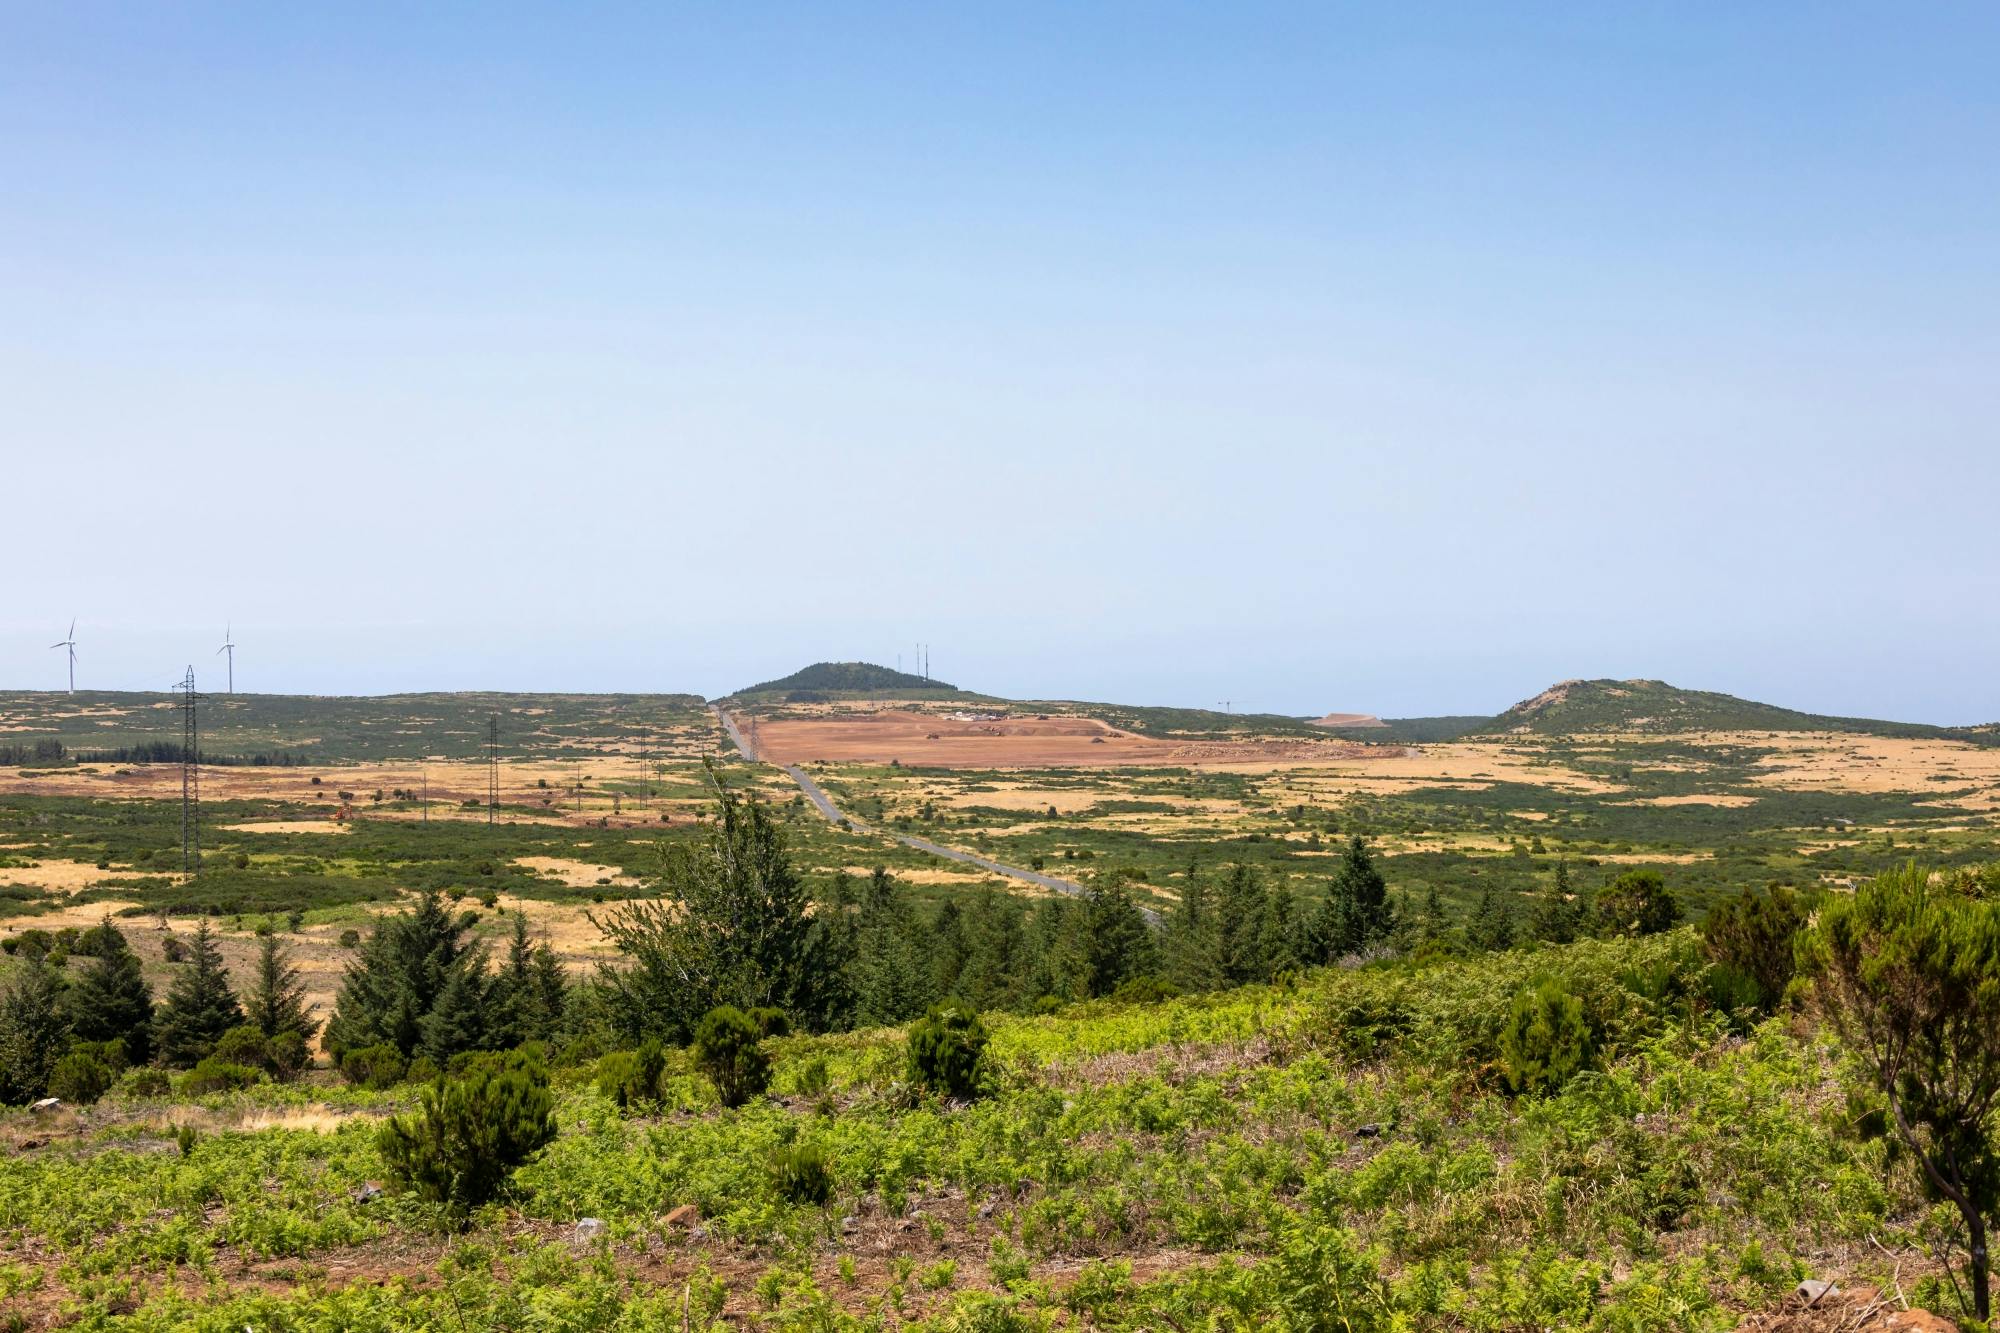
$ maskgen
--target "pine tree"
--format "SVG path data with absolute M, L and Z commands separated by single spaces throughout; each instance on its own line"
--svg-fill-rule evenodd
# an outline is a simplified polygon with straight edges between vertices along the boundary
M 1180 991 L 1191 993 L 1220 989 L 1225 982 L 1218 956 L 1219 948 L 1218 931 L 1210 891 L 1197 866 L 1192 860 L 1187 867 L 1179 903 L 1167 914 L 1161 941 L 1163 969 L 1166 979 Z
M 68 1047 L 72 1033 L 62 1000 L 60 976 L 40 956 L 32 955 L 0 999 L 0 1103 L 26 1103 L 44 1096 L 50 1074 Z
M 975 1011 L 1016 1007 L 1028 997 L 1023 993 L 1027 958 L 1021 911 L 1013 896 L 987 888 L 971 898 L 961 914 L 966 952 L 951 995 Z
M 507 1035 L 503 1016 L 495 1014 L 495 980 L 484 967 L 463 967 L 453 970 L 436 1002 L 423 1017 L 418 1051 L 442 1067 L 453 1055 L 490 1046 Z
M 1089 890 L 1084 901 L 1085 952 L 1088 968 L 1090 995 L 1106 996 L 1127 980 L 1153 973 L 1157 967 L 1157 954 L 1151 931 L 1127 889 L 1121 882 Z
M 1028 931 L 1034 943 L 1035 966 L 1032 989 L 1035 996 L 1073 1002 L 1091 995 L 1092 971 L 1083 904 L 1073 899 L 1060 897 L 1044 900 L 1036 909 Z
M 832 934 L 815 916 L 804 881 L 792 863 L 785 833 L 761 802 L 724 793 L 708 836 L 696 845 L 677 843 L 668 850 L 662 898 L 625 904 L 596 921 L 624 958 L 600 968 L 600 979 L 614 1023 L 626 1036 L 684 1040 L 704 1014 L 720 1006 L 781 1009 L 807 1030 L 823 1030 L 845 1007 Z
M 246 1021 L 240 1003 L 228 984 L 228 971 L 205 917 L 199 922 L 190 949 L 189 960 L 177 974 L 156 1017 L 156 1034 L 161 1057 L 169 1064 L 187 1068 L 207 1056 L 224 1033 Z
M 1583 914 L 1581 900 L 1573 896 L 1566 860 L 1558 861 L 1552 888 L 1539 896 L 1530 924 L 1530 932 L 1536 939 L 1555 944 L 1568 944 L 1574 942 L 1580 932 Z
M 935 972 L 928 955 L 928 936 L 901 886 L 884 868 L 877 867 L 864 890 L 858 914 L 853 990 L 856 1020 L 865 1026 L 898 1024 L 923 1013 L 934 999 L 933 983 Z
M 152 1057 L 154 1002 L 152 992 L 143 977 L 140 962 L 123 935 L 107 921 L 92 931 L 94 956 L 71 983 L 64 1000 L 76 1040 L 93 1042 L 122 1041 L 128 1064 L 144 1064 Z
M 1217 892 L 1215 912 L 1218 967 L 1226 985 L 1240 985 L 1267 980 L 1271 973 L 1272 942 L 1266 938 L 1268 900 L 1255 869 L 1240 863 L 1233 866 Z
M 1490 881 L 1482 889 L 1481 897 L 1468 930 L 1468 940 L 1474 948 L 1489 951 L 1501 951 L 1512 947 L 1515 931 L 1511 895 L 1495 891 Z
M 261 936 L 256 976 L 245 1005 L 248 1019 L 267 1039 L 292 1031 L 309 1044 L 319 1027 L 296 968 L 291 965 L 289 957 L 274 932 Z
M 426 891 L 410 911 L 382 918 L 345 975 L 325 1040 L 333 1054 L 383 1044 L 393 1045 L 407 1058 L 426 1046 L 426 1019 L 459 974 L 476 973 L 483 979 L 488 969 L 487 950 L 464 940 L 465 928 L 454 918 L 441 894 L 434 889 Z M 465 1049 L 485 1048 L 504 1015 L 486 1012 L 479 1015 L 478 1040 Z M 468 1024 L 461 1014 L 453 1023 L 463 1031 Z
M 1327 895 L 1310 918 L 1304 934 L 1304 949 L 1310 962 L 1322 963 L 1365 952 L 1386 940 L 1395 928 L 1394 909 L 1388 900 L 1387 885 L 1363 839 L 1357 834 L 1350 838 Z
M 1266 894 L 1263 908 L 1264 974 L 1255 980 L 1268 980 L 1284 972 L 1296 971 L 1302 964 L 1298 946 L 1300 930 L 1293 893 L 1285 883 L 1276 883 Z

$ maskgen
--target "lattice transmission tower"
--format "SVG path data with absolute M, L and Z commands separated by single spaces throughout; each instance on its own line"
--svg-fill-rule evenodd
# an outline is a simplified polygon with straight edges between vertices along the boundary
M 190 664 L 176 691 L 182 696 L 179 705 L 182 720 L 181 765 L 182 789 L 181 822 L 182 863 L 184 873 L 193 873 L 198 869 L 200 860 L 199 821 L 199 747 L 197 706 L 200 697 L 196 691 L 195 676 Z
M 498 804 L 499 784 L 498 752 L 499 748 L 499 717 L 495 714 L 490 717 L 487 751 L 488 785 L 488 822 L 490 827 L 494 822 Z

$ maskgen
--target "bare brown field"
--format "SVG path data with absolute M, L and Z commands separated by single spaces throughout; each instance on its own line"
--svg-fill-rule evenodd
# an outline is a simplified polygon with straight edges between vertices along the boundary
M 1401 751 L 1327 740 L 1179 742 L 1140 736 L 1092 718 L 1060 714 L 971 719 L 896 709 L 757 720 L 755 745 L 763 759 L 778 763 L 897 763 L 907 766 L 987 769 L 1152 766 L 1223 767 L 1292 766 L 1341 761 L 1360 761 Z

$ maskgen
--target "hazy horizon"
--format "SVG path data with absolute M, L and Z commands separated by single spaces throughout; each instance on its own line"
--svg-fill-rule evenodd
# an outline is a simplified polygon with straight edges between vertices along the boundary
M 79 687 L 164 689 L 188 665 L 219 687 L 223 626 L 234 624 L 240 689 L 333 694 L 469 688 L 719 694 L 826 658 L 887 664 L 928 641 L 938 677 L 990 693 L 1292 713 L 1491 714 L 1564 678 L 1645 677 L 1822 713 L 1963 725 L 1999 721 L 2000 257 L 2000 95 L 1990 73 L 2000 13 L 1988 6 L 1397 10 L 1016 7 L 1001 14 L 778 6 L 750 12 L 225 8 L 65 6 L 0 14 L 0 292 L 0 464 L 12 552 L 0 624 L 0 685 L 60 689 L 64 629 L 78 617 Z

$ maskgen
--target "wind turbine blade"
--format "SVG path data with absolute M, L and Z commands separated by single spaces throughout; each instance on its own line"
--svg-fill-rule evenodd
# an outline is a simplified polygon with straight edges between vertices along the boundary
M 49 645 L 50 649 L 67 646 L 67 641 L 64 641 Z

